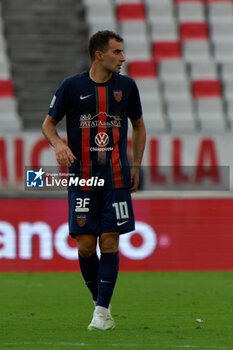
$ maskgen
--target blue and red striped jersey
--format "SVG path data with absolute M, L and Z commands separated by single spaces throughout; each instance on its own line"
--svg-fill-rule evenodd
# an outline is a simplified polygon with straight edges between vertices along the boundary
M 136 120 L 142 117 L 142 109 L 138 90 L 135 81 L 127 76 L 113 73 L 111 79 L 105 83 L 96 83 L 89 76 L 89 72 L 85 72 L 69 77 L 62 82 L 55 94 L 51 103 L 48 115 L 57 120 L 61 120 L 66 114 L 67 137 L 69 146 L 77 159 L 68 170 L 85 179 L 96 177 L 105 181 L 105 188 L 130 188 L 130 170 L 127 155 L 127 141 L 128 119 Z

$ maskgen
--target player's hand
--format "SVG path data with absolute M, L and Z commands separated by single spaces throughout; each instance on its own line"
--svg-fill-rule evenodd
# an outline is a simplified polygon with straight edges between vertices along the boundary
M 76 158 L 69 147 L 62 141 L 61 141 L 54 146 L 57 163 L 60 165 L 71 166 L 71 165 L 75 160 Z
M 139 185 L 140 177 L 140 167 L 138 166 L 134 166 L 136 167 L 132 167 L 131 172 L 131 185 L 130 192 L 132 193 L 137 191 Z

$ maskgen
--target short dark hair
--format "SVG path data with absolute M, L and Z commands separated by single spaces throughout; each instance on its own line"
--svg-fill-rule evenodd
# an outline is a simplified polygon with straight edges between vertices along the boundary
M 106 30 L 102 31 L 99 31 L 94 34 L 89 40 L 88 47 L 89 54 L 92 61 L 94 60 L 95 56 L 95 52 L 98 50 L 103 51 L 107 50 L 107 47 L 110 39 L 115 39 L 116 41 L 123 42 L 123 38 L 118 34 L 112 31 Z

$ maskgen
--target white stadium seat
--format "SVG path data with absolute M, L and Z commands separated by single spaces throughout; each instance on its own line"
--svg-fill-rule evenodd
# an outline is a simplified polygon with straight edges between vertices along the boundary
M 169 22 L 172 20 L 173 20 L 173 2 L 160 2 L 154 1 L 156 2 L 147 3 L 147 16 L 148 20 L 150 23 Z
M 223 130 L 226 128 L 225 120 L 223 112 L 223 102 L 221 98 L 206 98 L 202 99 L 196 100 L 196 107 L 197 115 L 201 123 L 201 126 L 202 130 L 210 131 Z
M 190 2 L 179 2 L 177 5 L 178 22 L 204 22 L 205 18 L 204 7 L 202 2 L 198 2 L 192 1 Z
M 223 81 L 223 82 L 232 81 L 233 81 L 233 61 L 229 62 L 223 62 L 221 65 L 221 77 Z
M 229 22 L 233 22 L 233 3 L 231 2 L 218 1 L 216 2 L 210 2 L 208 6 L 208 11 L 209 19 L 210 23 L 222 22 L 223 23 Z
M 188 101 L 192 99 L 192 97 L 190 91 L 190 85 L 188 80 L 184 80 L 186 81 L 172 81 L 164 82 L 163 85 L 163 92 L 165 101 L 174 101 L 172 100 L 181 101 Z
M 147 40 L 147 29 L 146 22 L 141 20 L 128 20 L 122 22 L 120 26 L 122 36 L 126 41 L 134 38 L 141 40 Z
M 104 23 L 107 19 L 110 20 L 115 21 L 115 18 L 114 7 L 110 1 L 108 4 L 109 5 L 103 4 L 93 3 L 88 5 L 86 8 L 86 16 L 88 24 L 95 23 L 103 22 Z
M 160 41 L 177 41 L 179 37 L 177 29 L 177 23 L 176 23 L 173 18 L 170 22 L 166 23 L 159 22 L 155 22 L 151 23 L 151 37 L 153 42 Z
M 124 52 L 126 59 L 126 60 L 130 61 L 131 60 L 137 61 L 138 60 L 147 60 L 151 59 L 151 54 L 150 45 L 148 41 L 142 40 L 141 41 L 137 40 L 132 40 L 126 41 L 125 39 L 124 44 Z
M 195 118 L 193 110 L 192 100 L 191 99 L 189 100 L 175 100 L 167 101 L 166 106 L 167 111 L 167 115 L 171 124 L 171 126 L 172 130 L 189 131 L 194 130 L 196 126 Z
M 104 18 L 103 20 L 95 22 L 90 23 L 89 26 L 89 37 L 98 31 L 103 30 L 110 30 L 116 32 L 117 30 L 117 25 L 116 21 L 108 18 Z
M 213 79 L 217 79 L 218 75 L 217 71 L 217 67 L 216 63 L 212 60 L 211 61 L 201 62 L 194 62 L 191 64 L 190 65 L 190 76 L 191 80 L 198 80 Z
M 233 22 L 228 23 L 228 22 L 226 23 L 216 23 L 212 24 L 211 29 L 211 38 L 214 43 L 219 42 L 227 42 L 231 44 L 233 43 Z
M 184 61 L 181 59 L 172 59 L 170 60 L 165 60 L 160 63 L 159 68 L 159 76 L 162 82 L 163 81 L 171 81 L 176 80 L 174 81 L 180 80 L 184 81 L 187 79 L 186 76 L 186 69 Z
M 183 43 L 183 55 L 186 62 L 190 62 L 205 61 L 209 61 L 210 59 L 210 51 L 209 42 L 206 40 L 188 40 Z
M 223 94 L 226 101 L 233 101 L 233 80 L 231 81 L 226 81 L 223 85 Z
M 146 78 L 148 79 L 136 79 L 136 83 L 140 92 L 140 96 L 150 96 L 150 98 L 159 99 L 160 99 L 160 93 L 158 84 L 158 80 L 154 78 L 150 79 Z
M 0 61 L 0 81 L 1 79 L 5 80 L 5 79 L 9 78 L 9 65 L 8 61 Z
M 21 120 L 18 118 L 16 110 L 16 103 L 14 98 L 0 98 L 0 114 L 1 126 L 1 130 L 12 130 L 10 131 L 19 130 L 21 127 Z
M 227 42 L 222 41 L 220 42 L 216 42 L 214 45 L 214 54 L 216 61 L 220 63 L 223 62 L 232 62 L 233 60 L 233 46 L 232 44 Z
M 233 127 L 233 100 L 228 100 L 226 105 L 227 107 L 227 115 L 228 119 L 231 123 L 231 127 Z
M 152 132 L 156 130 L 165 130 L 166 126 L 166 122 L 164 116 L 162 102 L 161 98 L 157 100 L 148 98 L 149 99 L 142 99 L 142 106 L 146 129 L 150 132 L 151 131 Z
M 143 1 L 141 0 L 112 0 L 117 4 L 131 4 L 140 3 Z M 97 1 L 99 0 L 94 0 Z

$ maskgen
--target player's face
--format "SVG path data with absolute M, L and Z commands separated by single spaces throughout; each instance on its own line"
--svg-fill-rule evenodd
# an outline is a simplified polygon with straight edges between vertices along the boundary
M 120 42 L 114 39 L 110 39 L 109 42 L 108 49 L 107 51 L 103 53 L 103 59 L 102 64 L 103 62 L 103 68 L 113 73 L 119 73 L 122 65 L 125 60 L 125 58 L 123 52 L 123 46 L 122 42 Z

